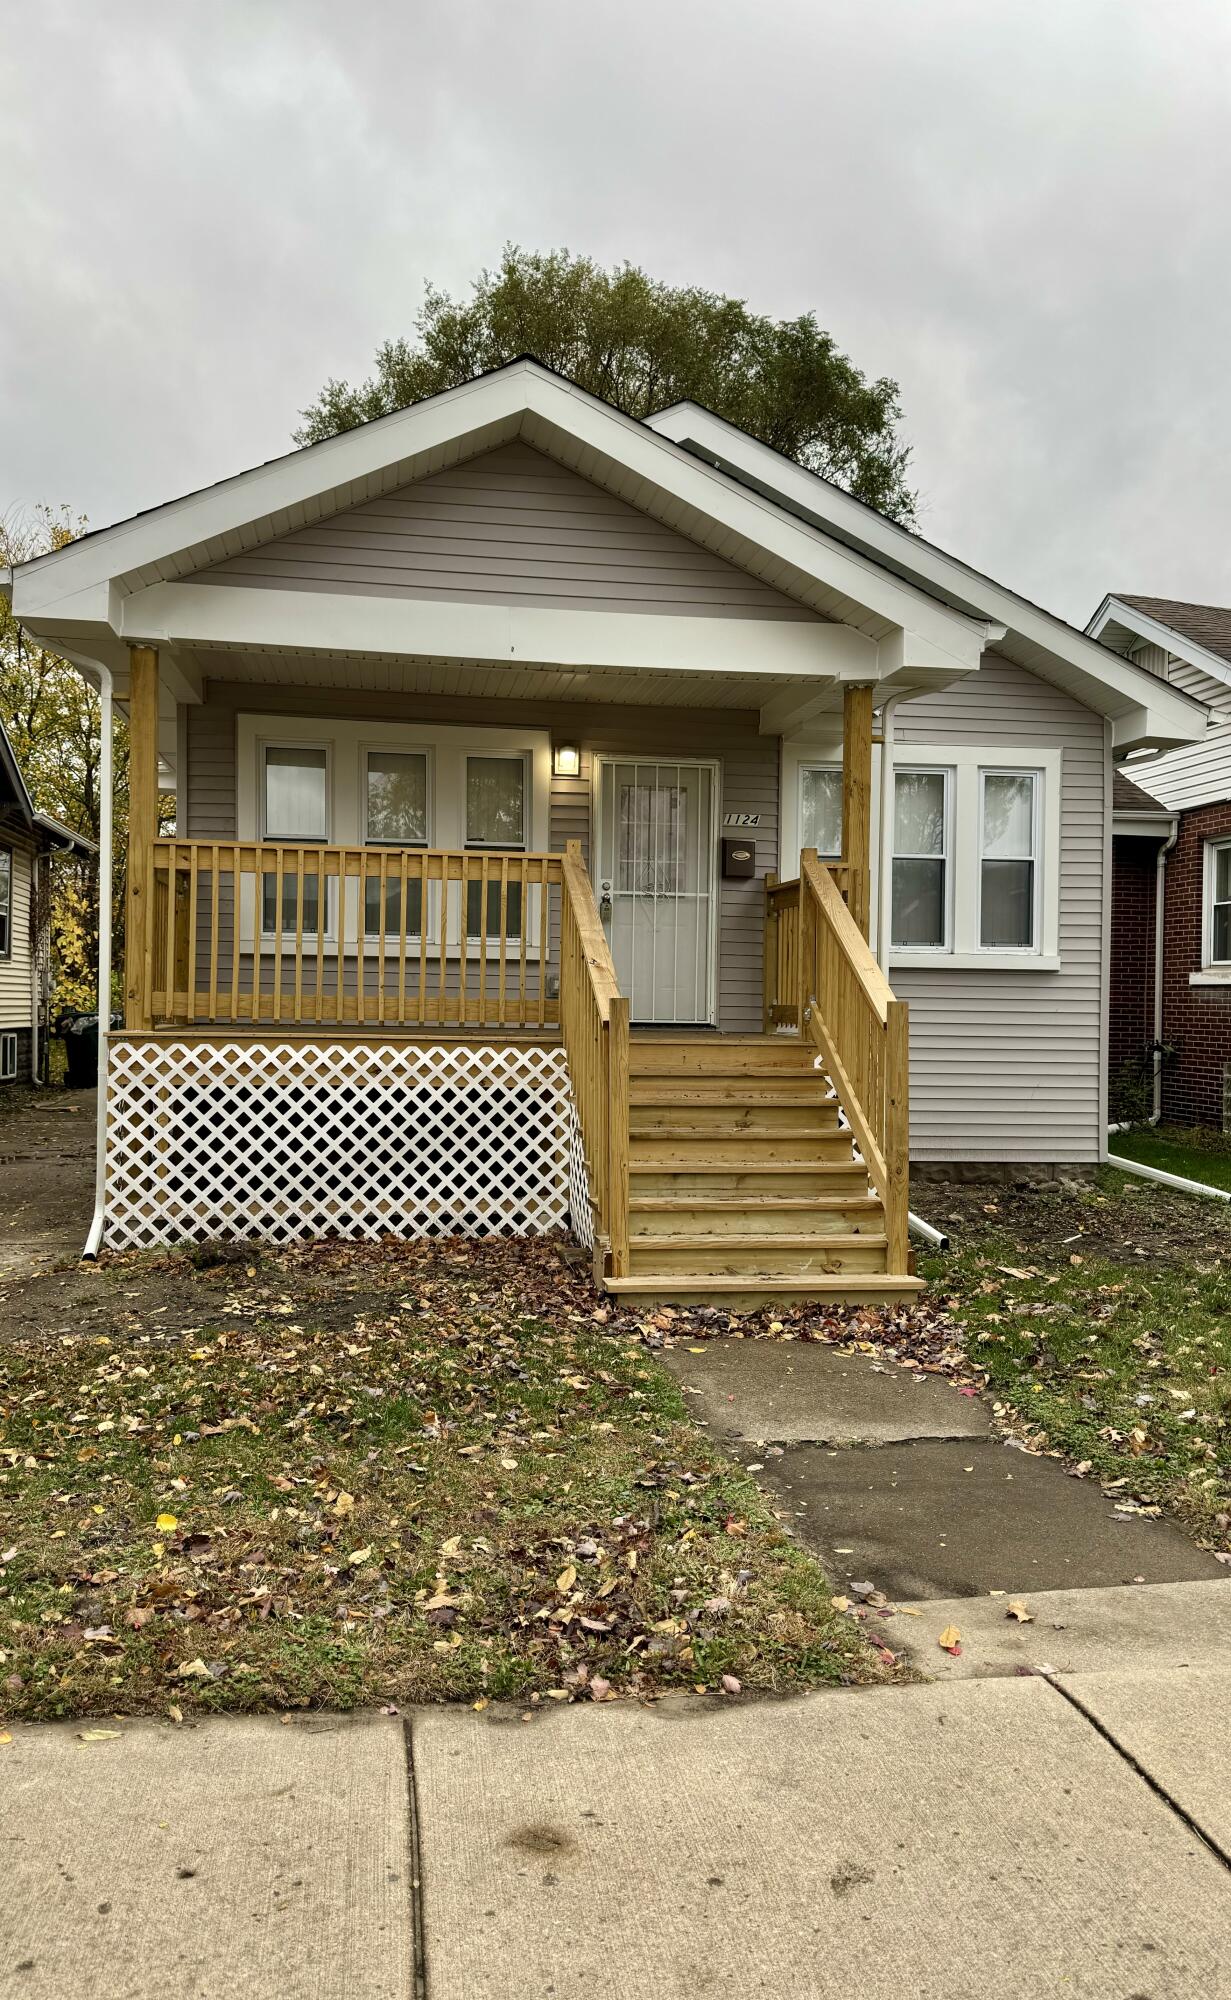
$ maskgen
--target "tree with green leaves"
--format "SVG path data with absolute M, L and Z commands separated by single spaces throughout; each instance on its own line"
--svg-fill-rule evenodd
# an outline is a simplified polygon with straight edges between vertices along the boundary
M 752 313 L 744 301 L 694 287 L 673 287 L 628 264 L 608 269 L 566 251 L 533 253 L 508 245 L 497 272 L 482 271 L 468 301 L 459 302 L 429 283 L 413 341 L 397 337 L 378 348 L 374 374 L 358 386 L 331 379 L 306 411 L 295 441 L 308 445 L 467 381 L 527 354 L 638 419 L 680 400 L 693 400 L 901 523 L 913 523 L 916 497 L 906 481 L 909 448 L 900 438 L 899 386 L 888 377 L 869 381 L 810 313 L 786 321 Z
M 75 667 L 22 632 L 5 601 L 0 599 L 0 713 L 35 806 L 98 845 L 100 829 L 100 700 Z M 52 859 L 51 935 L 54 978 L 53 1013 L 68 1005 L 90 1010 L 96 1004 L 99 858 L 59 853 Z M 13 565 L 63 545 L 84 531 L 85 524 L 66 509 L 39 506 L 27 518 L 7 517 L 0 521 L 0 564 Z M 122 951 L 124 829 L 126 825 L 126 730 L 116 731 L 117 950 Z

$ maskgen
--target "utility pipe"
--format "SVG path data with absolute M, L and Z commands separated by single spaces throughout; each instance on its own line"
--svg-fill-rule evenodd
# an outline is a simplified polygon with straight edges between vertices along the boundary
M 1174 849 L 1178 836 L 1178 816 L 1172 823 L 1170 835 L 1159 847 L 1156 859 L 1155 910 L 1155 963 L 1154 970 L 1153 1079 L 1151 1125 L 1156 1125 L 1161 1121 L 1162 1103 L 1162 1049 L 1163 1027 L 1166 865 L 1168 854 Z
M 1231 1202 L 1231 1191 L 1188 1179 L 1108 1152 L 1106 1164 L 1120 1171 L 1185 1192 Z
M 911 1231 L 937 1250 L 947 1250 L 950 1246 L 950 1240 L 948 1236 L 912 1212 L 908 1212 L 908 1224 Z
M 111 991 L 112 893 L 113 871 L 113 680 L 110 668 L 98 661 L 101 709 L 99 859 L 98 977 L 98 1092 L 96 1138 L 95 1208 L 81 1257 L 94 1260 L 101 1245 L 104 1221 L 107 1120 L 107 1097 Z

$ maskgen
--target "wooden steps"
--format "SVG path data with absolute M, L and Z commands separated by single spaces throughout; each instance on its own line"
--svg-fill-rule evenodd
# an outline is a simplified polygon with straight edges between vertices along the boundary
M 629 1237 L 627 1274 L 605 1280 L 608 1290 L 622 1298 L 717 1305 L 734 1310 L 813 1299 L 841 1303 L 881 1302 L 912 1295 L 922 1282 L 912 1276 L 888 1273 L 884 1208 L 857 1155 L 827 1076 L 815 1066 L 813 1049 L 790 1036 L 633 1036 L 629 1052 Z

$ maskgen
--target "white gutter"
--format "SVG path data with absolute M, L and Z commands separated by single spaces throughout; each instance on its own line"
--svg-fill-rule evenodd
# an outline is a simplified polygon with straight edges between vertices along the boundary
M 908 1212 L 909 1229 L 927 1243 L 938 1250 L 948 1250 L 950 1242 L 949 1237 L 912 1212 Z
M 110 669 L 97 661 L 101 698 L 99 886 L 98 977 L 98 1092 L 96 1142 L 95 1207 L 82 1255 L 83 1259 L 95 1259 L 101 1244 L 103 1231 L 106 1155 L 108 1066 L 111 995 L 112 892 L 113 868 L 113 681 Z
M 1120 1171 L 1184 1192 L 1231 1202 L 1231 1191 L 1188 1179 L 1108 1152 L 1106 1164 Z
M 1156 860 L 1155 913 L 1154 1013 L 1153 1030 L 1153 1084 L 1151 1125 L 1159 1124 L 1162 1112 L 1162 1050 L 1163 1026 L 1166 863 L 1167 856 L 1174 849 L 1178 837 L 1179 819 L 1173 819 L 1169 836 L 1159 847 Z

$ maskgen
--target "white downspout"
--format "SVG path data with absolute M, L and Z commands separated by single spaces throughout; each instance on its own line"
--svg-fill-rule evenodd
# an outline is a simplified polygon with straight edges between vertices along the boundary
M 1162 1052 L 1164 984 L 1165 904 L 1166 861 L 1178 838 L 1179 822 L 1177 818 L 1173 823 L 1170 835 L 1159 847 L 1156 862 L 1155 907 L 1155 964 L 1154 968 L 1153 1075 L 1152 1111 L 1149 1123 L 1156 1126 L 1160 1121 L 1162 1110 Z
M 110 668 L 98 662 L 101 703 L 99 869 L 98 1020 L 98 1093 L 96 1142 L 95 1199 L 94 1212 L 82 1254 L 83 1259 L 95 1259 L 101 1244 L 103 1231 L 106 1157 L 108 1058 L 111 1002 L 112 883 L 113 879 L 113 747 L 113 683 Z
M 30 976 L 31 998 L 31 1083 L 36 1088 L 42 1088 L 39 1073 L 39 1020 L 42 995 L 41 938 L 31 926 L 31 959 Z M 42 903 L 39 881 L 39 872 L 43 858 L 36 853 L 31 863 L 31 883 L 35 914 L 40 910 Z

